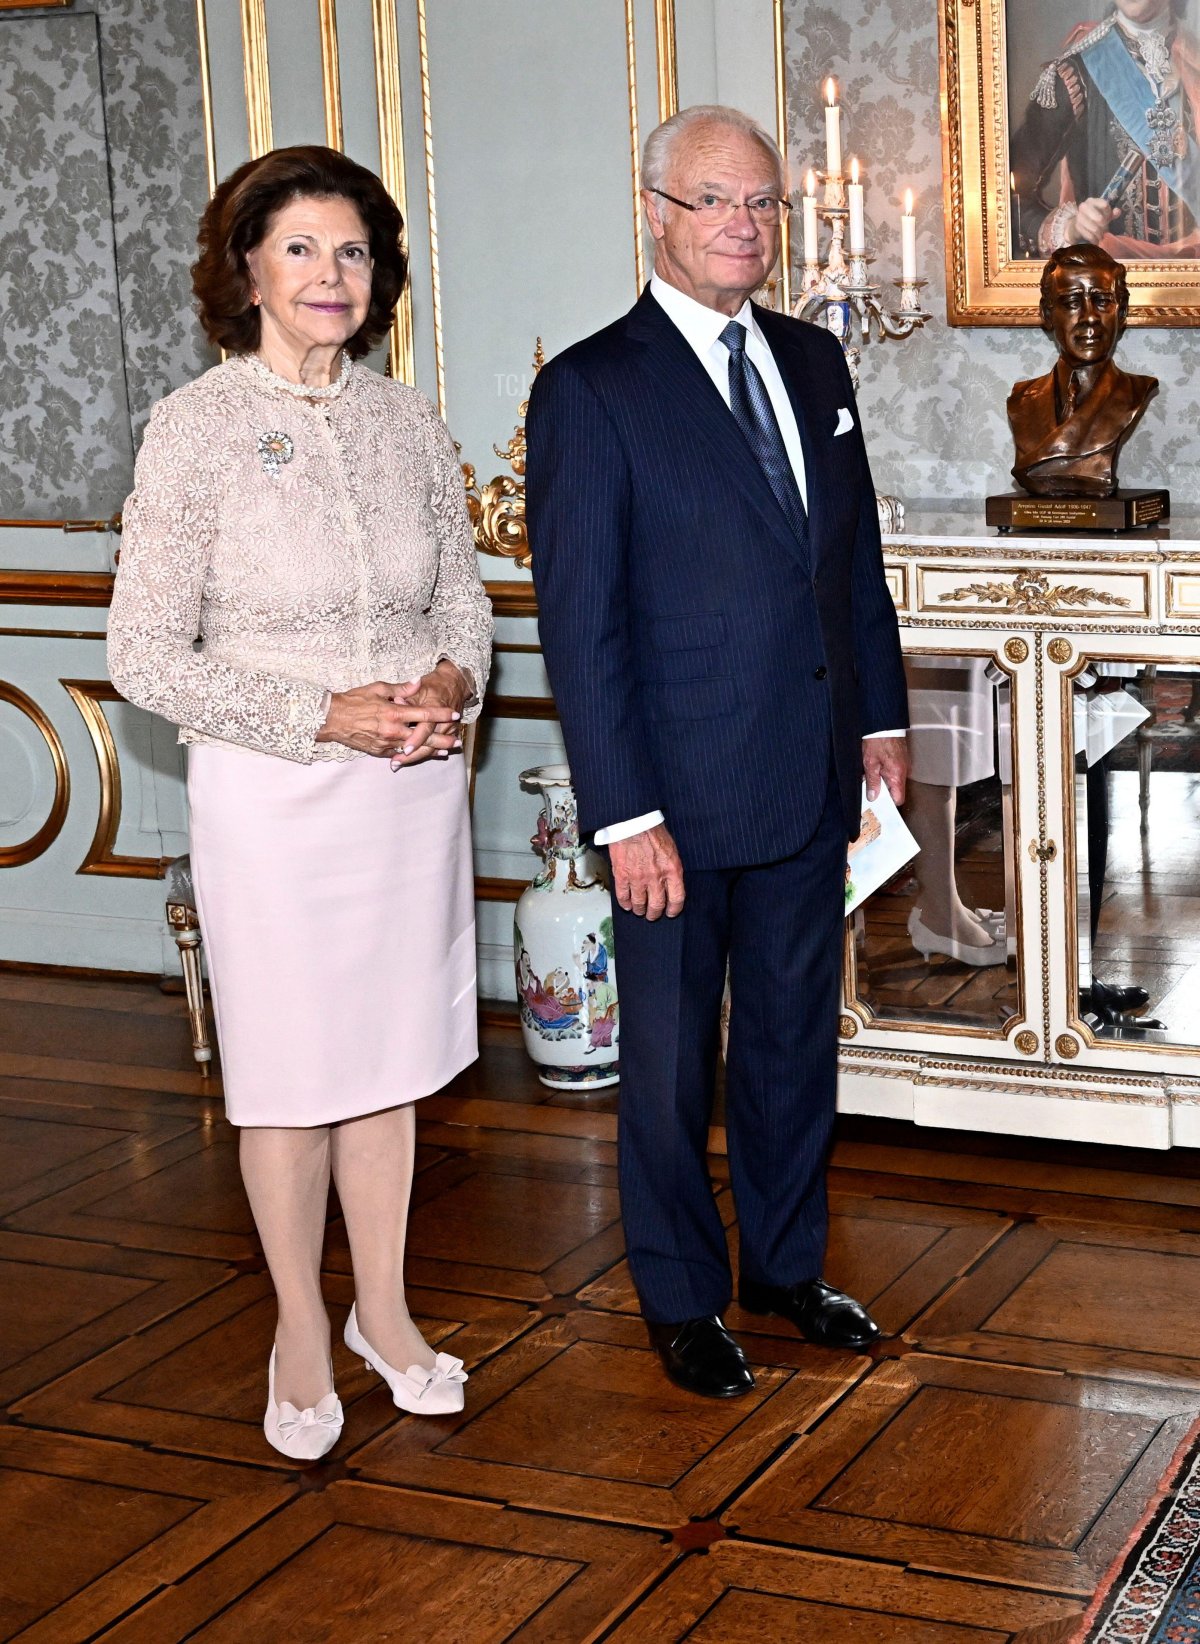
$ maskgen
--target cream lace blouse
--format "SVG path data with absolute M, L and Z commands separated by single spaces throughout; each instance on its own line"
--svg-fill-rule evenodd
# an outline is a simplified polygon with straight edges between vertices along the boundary
M 445 426 L 421 392 L 349 362 L 339 380 L 313 400 L 248 356 L 218 365 L 155 406 L 135 468 L 135 490 L 125 505 L 122 549 L 107 632 L 111 680 L 127 699 L 179 723 L 181 742 L 227 742 L 301 762 L 359 757 L 343 744 L 314 742 L 326 712 L 326 693 L 372 682 L 414 680 L 448 657 L 472 675 L 478 698 L 463 720 L 477 716 L 489 668 L 493 618 L 477 567 L 461 471 Z

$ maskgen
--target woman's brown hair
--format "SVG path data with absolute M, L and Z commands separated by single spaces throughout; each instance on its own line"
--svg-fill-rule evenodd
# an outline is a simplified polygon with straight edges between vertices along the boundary
M 191 271 L 200 321 L 211 343 L 232 353 L 250 353 L 260 344 L 260 309 L 251 302 L 251 284 L 246 255 L 262 242 L 271 216 L 293 198 L 343 198 L 356 206 L 368 234 L 373 273 L 370 305 L 363 325 L 344 347 L 351 358 L 360 358 L 386 336 L 408 272 L 401 213 L 376 175 L 333 149 L 313 144 L 276 149 L 239 167 L 218 186 L 202 216 L 198 236 L 200 254 Z

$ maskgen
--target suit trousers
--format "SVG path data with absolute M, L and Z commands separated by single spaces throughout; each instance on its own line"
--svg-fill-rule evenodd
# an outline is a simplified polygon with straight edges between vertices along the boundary
M 706 1158 L 719 1043 L 719 1015 L 728 958 L 732 1004 L 726 1067 L 726 1126 L 732 1184 L 739 1225 L 741 1276 L 781 1286 L 820 1276 L 827 1234 L 826 1167 L 835 1109 L 847 830 L 833 771 L 818 828 L 803 849 L 782 861 L 737 868 L 685 871 L 684 912 L 652 922 L 613 906 L 622 1019 L 618 1155 L 622 1214 L 630 1267 L 645 1317 L 658 1323 L 723 1313 L 731 1298 L 731 1274 L 724 1229 L 715 1203 Z

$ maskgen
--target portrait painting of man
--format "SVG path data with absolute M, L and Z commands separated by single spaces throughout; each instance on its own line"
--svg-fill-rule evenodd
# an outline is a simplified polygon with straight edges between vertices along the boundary
M 1098 245 L 1119 260 L 1200 257 L 1200 43 L 1196 29 L 1196 0 L 1081 0 L 1010 0 L 1006 13 L 1008 49 L 1012 256 L 1041 259 L 1062 246 L 1086 242 Z

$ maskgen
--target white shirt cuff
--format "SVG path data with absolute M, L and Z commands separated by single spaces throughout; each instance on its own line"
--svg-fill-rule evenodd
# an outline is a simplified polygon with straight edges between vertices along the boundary
M 902 730 L 885 730 L 872 733 L 867 733 L 862 740 L 871 740 L 883 738 L 902 738 L 906 737 L 907 731 Z
M 594 833 L 595 844 L 605 845 L 621 841 L 634 836 L 664 822 L 665 818 L 662 812 L 657 810 L 598 830 Z

